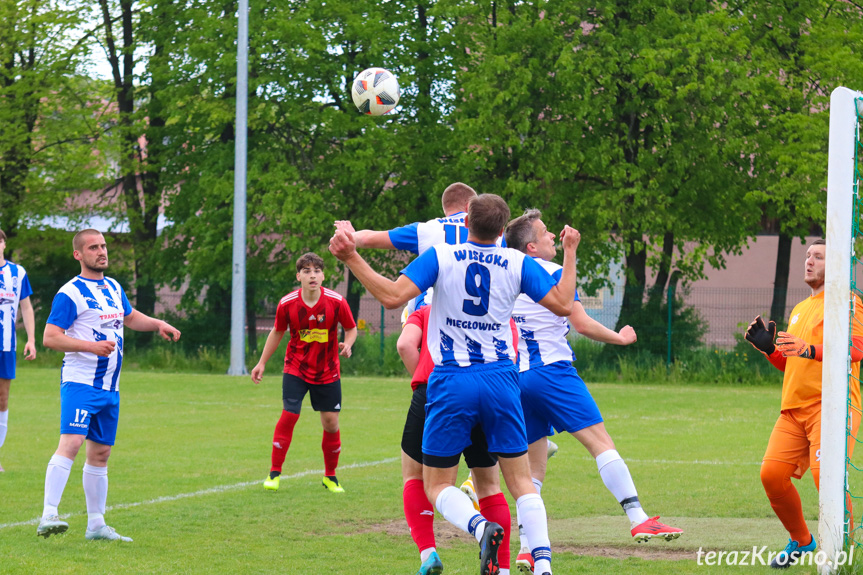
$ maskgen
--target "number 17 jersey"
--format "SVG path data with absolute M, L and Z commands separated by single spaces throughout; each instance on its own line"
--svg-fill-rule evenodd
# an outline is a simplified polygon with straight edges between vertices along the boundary
M 423 253 L 402 271 L 422 292 L 433 286 L 434 292 L 427 336 L 428 349 L 436 365 L 460 366 L 465 367 L 515 359 L 510 319 L 515 300 L 520 293 L 525 293 L 535 301 L 541 300 L 554 287 L 555 281 L 540 265 L 520 251 L 491 245 L 470 242 L 460 245 L 437 245 Z

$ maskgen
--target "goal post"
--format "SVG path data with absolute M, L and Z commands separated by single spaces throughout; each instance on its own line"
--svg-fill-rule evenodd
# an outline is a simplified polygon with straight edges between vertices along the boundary
M 852 284 L 852 267 L 856 261 L 855 234 L 860 235 L 859 222 L 858 170 L 861 114 L 863 110 L 863 94 L 841 86 L 832 92 L 830 102 L 827 201 L 823 360 L 822 373 L 821 457 L 819 515 L 819 548 L 826 556 L 827 562 L 818 568 L 822 575 L 835 572 L 836 560 L 843 549 L 851 527 L 846 521 L 847 463 L 847 440 L 850 403 L 849 398 L 851 321 L 863 321 L 863 317 L 853 318 L 852 291 L 857 287 Z M 863 513 L 862 507 L 855 514 Z

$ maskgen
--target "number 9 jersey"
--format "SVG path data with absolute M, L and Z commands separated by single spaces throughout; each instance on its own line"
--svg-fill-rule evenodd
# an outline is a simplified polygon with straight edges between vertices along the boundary
M 520 251 L 489 244 L 468 242 L 458 245 L 437 245 L 423 253 L 402 271 L 422 292 L 434 286 L 432 307 L 427 335 L 427 345 L 435 364 L 466 367 L 505 360 L 514 362 L 515 354 L 510 323 L 512 310 L 519 293 L 525 293 L 535 301 L 542 300 L 556 282 L 540 265 Z

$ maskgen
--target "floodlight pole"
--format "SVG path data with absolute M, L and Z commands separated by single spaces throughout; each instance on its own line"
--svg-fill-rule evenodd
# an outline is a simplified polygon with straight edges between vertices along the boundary
M 248 0 L 239 0 L 238 17 L 236 104 L 235 141 L 234 202 L 232 272 L 231 333 L 231 344 L 230 365 L 227 375 L 243 375 L 248 373 L 245 366 L 245 317 L 246 281 L 246 178 L 247 143 L 248 44 Z

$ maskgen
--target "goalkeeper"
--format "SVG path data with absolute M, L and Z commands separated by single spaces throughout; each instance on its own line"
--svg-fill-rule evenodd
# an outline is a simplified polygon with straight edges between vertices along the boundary
M 805 522 L 800 497 L 790 478 L 799 479 L 807 468 L 811 468 L 815 486 L 819 487 L 820 457 L 822 366 L 826 240 L 818 239 L 807 248 L 804 280 L 811 289 L 811 296 L 794 307 L 788 322 L 788 331 L 776 333 L 776 324 L 772 321 L 766 324 L 760 316 L 756 317 L 745 332 L 745 338 L 757 349 L 766 355 L 771 364 L 784 373 L 780 413 L 770 437 L 761 468 L 761 479 L 772 508 L 789 534 L 789 543 L 770 565 L 775 568 L 784 568 L 794 564 L 803 553 L 815 552 L 817 545 Z M 863 328 L 859 322 L 854 322 L 851 352 L 852 381 L 858 381 L 860 361 L 863 355 Z M 849 459 L 853 452 L 854 442 L 850 437 L 856 435 L 860 422 L 861 396 L 859 384 L 853 384 L 850 389 L 851 401 L 854 407 L 851 411 L 851 431 L 847 449 Z M 863 317 L 863 308 L 859 299 L 854 295 L 854 312 L 857 317 Z

